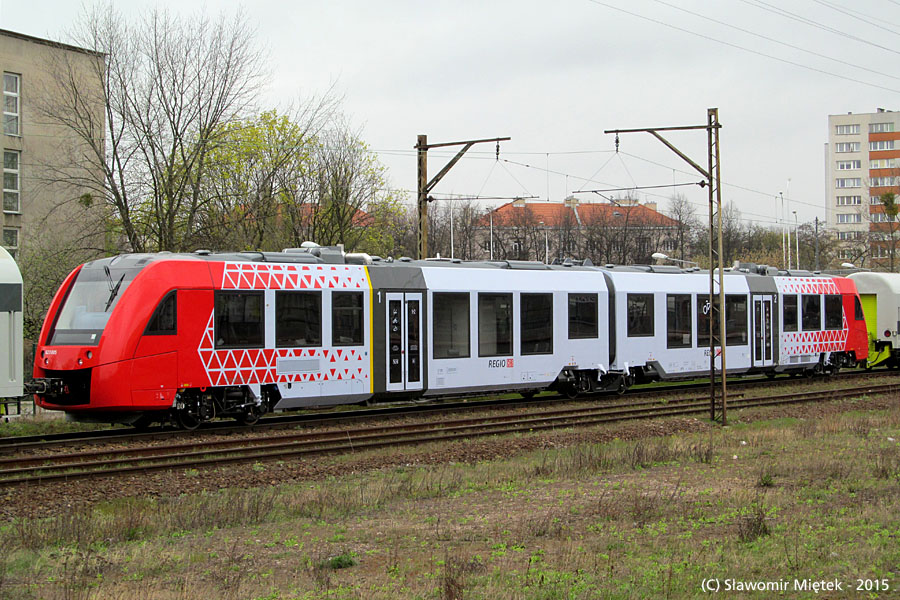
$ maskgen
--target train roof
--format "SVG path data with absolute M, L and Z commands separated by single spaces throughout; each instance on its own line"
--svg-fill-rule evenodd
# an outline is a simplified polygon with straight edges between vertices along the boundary
M 4 248 L 0 247 L 0 283 L 5 283 L 22 284 L 23 280 L 17 264 L 12 257 Z
M 566 260 L 552 264 L 546 264 L 538 261 L 502 260 L 465 261 L 455 258 L 432 258 L 421 260 L 407 257 L 393 258 L 384 258 L 361 253 L 345 253 L 341 246 L 309 246 L 292 248 L 277 252 L 258 251 L 218 252 L 199 250 L 192 253 L 172 253 L 168 252 L 133 254 L 124 254 L 92 261 L 85 266 L 94 267 L 104 266 L 124 268 L 140 268 L 152 262 L 163 260 L 191 260 L 237 262 L 254 262 L 308 264 L 355 264 L 379 267 L 398 266 L 410 266 L 424 268 L 507 269 L 512 270 L 547 271 L 572 270 L 578 271 L 626 273 L 685 274 L 708 275 L 709 271 L 693 267 L 687 268 L 671 265 L 595 265 L 589 260 Z M 807 277 L 829 277 L 822 273 L 796 270 L 786 271 L 763 265 L 736 262 L 732 268 L 725 268 L 725 275 Z

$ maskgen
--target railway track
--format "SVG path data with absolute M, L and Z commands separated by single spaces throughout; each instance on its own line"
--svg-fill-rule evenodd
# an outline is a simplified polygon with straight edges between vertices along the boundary
M 165 470 L 190 469 L 229 464 L 278 460 L 325 454 L 334 454 L 382 448 L 546 430 L 592 426 L 626 420 L 705 414 L 709 409 L 708 400 L 699 396 L 666 401 L 655 399 L 636 402 L 632 400 L 554 409 L 526 414 L 517 413 L 489 414 L 411 424 L 390 424 L 316 432 L 296 432 L 273 436 L 263 435 L 243 438 L 185 442 L 153 447 L 124 448 L 51 455 L 0 459 L 0 487 L 134 474 Z M 728 404 L 731 409 L 770 406 L 900 392 L 900 382 L 840 389 L 732 399 Z
M 322 427 L 377 420 L 402 418 L 416 415 L 458 412 L 474 412 L 488 410 L 569 403 L 574 401 L 562 395 L 544 396 L 529 399 L 523 398 L 432 402 L 421 404 L 405 404 L 363 409 L 344 409 L 332 412 L 283 415 L 266 417 L 252 427 L 225 422 L 206 423 L 194 432 L 187 432 L 171 427 L 158 427 L 148 431 L 116 428 L 72 433 L 9 437 L 0 437 L 0 455 L 27 450 L 37 451 L 55 447 L 100 443 L 107 444 L 171 439 L 199 434 L 226 435 L 251 431 L 285 429 L 299 426 Z M 709 383 L 699 383 L 640 386 L 628 390 L 626 398 L 641 397 L 650 393 L 656 399 L 709 389 Z M 727 381 L 729 389 L 759 386 L 774 387 L 798 384 L 795 377 L 781 377 L 774 379 L 763 377 L 746 377 Z M 839 381 L 893 376 L 896 372 L 885 370 L 853 371 L 841 373 L 831 379 Z M 603 402 L 620 397 L 613 393 L 587 396 L 585 400 Z

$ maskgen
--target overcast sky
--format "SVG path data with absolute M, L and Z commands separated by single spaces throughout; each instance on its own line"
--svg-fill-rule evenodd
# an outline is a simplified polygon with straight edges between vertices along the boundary
M 415 136 L 426 133 L 430 143 L 509 136 L 496 162 L 493 143 L 474 147 L 433 191 L 439 199 L 451 194 L 499 197 L 530 196 L 557 201 L 578 190 L 664 186 L 697 182 L 700 175 L 648 134 L 621 135 L 619 155 L 604 129 L 704 125 L 709 106 L 720 109 L 723 199 L 736 205 L 745 219 L 774 227 L 780 207 L 776 197 L 782 191 L 801 222 L 825 218 L 824 148 L 828 114 L 900 109 L 900 73 L 893 75 L 900 58 L 900 2 L 893 0 L 495 0 L 426 1 L 422 0 L 259 0 L 252 2 L 173 0 L 127 0 L 120 9 L 133 16 L 156 4 L 187 15 L 202 10 L 216 14 L 243 6 L 257 26 L 260 44 L 272 55 L 272 78 L 263 103 L 275 107 L 323 92 L 331 86 L 344 98 L 342 109 L 388 168 L 392 187 L 413 191 L 416 184 Z M 73 0 L 1 1 L 0 28 L 65 41 L 68 25 L 83 9 Z M 685 193 L 705 216 L 706 192 L 694 186 L 638 190 L 641 200 L 665 203 L 674 192 Z M 702 166 L 706 165 L 706 132 L 667 133 L 666 137 Z M 435 174 L 453 153 L 446 150 L 429 153 L 429 174 Z M 583 201 L 603 201 L 596 193 L 578 193 Z

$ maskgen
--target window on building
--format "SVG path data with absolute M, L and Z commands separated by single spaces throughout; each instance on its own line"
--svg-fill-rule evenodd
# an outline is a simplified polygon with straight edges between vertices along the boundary
M 306 347 L 322 345 L 321 292 L 303 291 L 275 291 L 275 337 L 276 347 Z
M 19 228 L 3 228 L 2 237 L 2 244 L 13 257 L 16 258 L 19 244 Z
M 364 329 L 363 292 L 332 292 L 332 345 L 337 346 L 349 346 L 364 345 Z
M 435 359 L 456 358 L 470 357 L 470 332 L 469 293 L 433 293 L 433 318 L 434 322 L 433 339 L 433 354 Z
M 836 178 L 836 188 L 857 188 L 861 186 L 861 178 Z
M 880 169 L 897 168 L 897 161 L 894 159 L 877 159 L 869 161 L 869 169 Z
M 821 330 L 821 296 L 817 295 L 802 295 L 802 327 L 803 331 Z
M 797 295 L 793 294 L 791 295 L 784 295 L 782 299 L 783 311 L 783 331 L 798 331 L 798 302 Z
M 851 124 L 849 125 L 836 125 L 836 135 L 845 135 L 860 134 L 860 124 Z
M 17 213 L 21 211 L 20 196 L 20 152 L 16 151 L 4 150 L 3 177 L 3 212 Z
M 598 294 L 568 294 L 568 333 L 569 339 L 598 338 Z
M 687 294 L 669 294 L 666 299 L 667 303 L 667 348 L 688 348 L 692 346 L 692 296 Z
M 264 344 L 264 328 L 263 291 L 216 291 L 215 296 L 215 335 L 217 348 L 261 348 Z
M 894 131 L 894 122 L 884 122 L 880 123 L 869 123 L 869 133 L 888 133 Z
M 861 196 L 836 196 L 836 204 L 839 206 L 857 205 L 861 205 Z
M 512 356 L 512 305 L 513 299 L 511 294 L 493 294 L 483 293 L 478 295 L 478 332 L 479 356 Z
M 553 309 L 552 294 L 521 294 L 521 351 L 522 355 L 553 354 Z
M 654 335 L 654 301 L 653 294 L 627 294 L 627 333 L 628 337 L 645 337 Z
M 862 215 L 857 213 L 847 213 L 843 214 L 837 214 L 837 223 L 842 224 L 861 223 L 862 219 Z
M 173 289 L 161 300 L 147 324 L 144 335 L 173 335 L 177 334 L 177 292 Z
M 859 142 L 846 142 L 842 143 L 835 143 L 835 152 L 838 153 L 859 152 L 861 146 Z
M 861 169 L 861 160 L 852 160 L 850 161 L 837 161 L 837 170 L 846 170 Z
M 4 102 L 3 106 L 4 130 L 4 134 L 20 136 L 20 108 L 19 104 L 20 96 L 20 76 L 12 73 L 4 73 L 3 78 L 3 86 Z
M 869 141 L 869 150 L 872 151 L 894 150 L 894 140 L 880 140 L 876 141 Z
M 826 295 L 824 304 L 825 314 L 825 330 L 840 330 L 843 326 L 843 320 L 842 297 L 839 295 Z
M 844 248 L 839 251 L 839 255 L 841 259 L 854 259 L 856 253 L 851 249 Z
M 874 177 L 870 179 L 870 187 L 888 187 L 896 185 L 896 178 L 888 176 L 884 177 Z

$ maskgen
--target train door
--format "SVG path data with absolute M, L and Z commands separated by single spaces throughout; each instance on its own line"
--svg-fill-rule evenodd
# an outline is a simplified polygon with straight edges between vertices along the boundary
M 753 323 L 752 346 L 752 367 L 765 367 L 774 365 L 774 329 L 774 323 L 775 313 L 773 309 L 773 295 L 752 295 L 752 315 Z
M 391 391 L 413 391 L 423 389 L 422 356 L 422 293 L 386 293 L 387 315 L 386 323 L 387 357 L 387 379 L 386 390 Z

